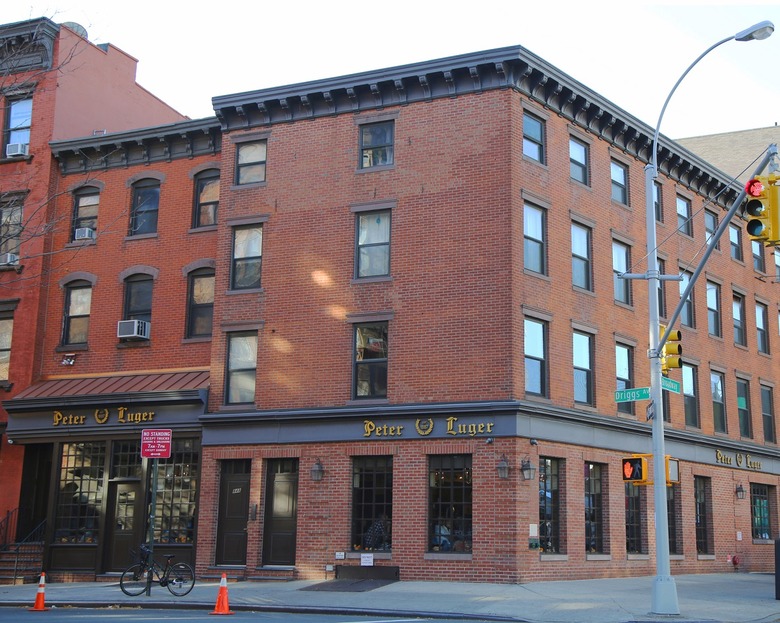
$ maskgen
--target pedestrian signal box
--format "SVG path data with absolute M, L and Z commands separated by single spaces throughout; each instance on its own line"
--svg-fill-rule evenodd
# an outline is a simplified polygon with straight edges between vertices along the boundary
M 649 475 L 647 469 L 647 461 L 645 457 L 630 457 L 622 459 L 622 466 L 623 482 L 646 483 Z

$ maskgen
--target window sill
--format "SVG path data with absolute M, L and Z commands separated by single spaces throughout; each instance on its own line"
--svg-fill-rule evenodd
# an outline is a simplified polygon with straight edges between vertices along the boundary
M 627 561 L 646 561 L 650 559 L 649 554 L 634 553 L 627 554 Z
M 560 554 L 544 553 L 540 553 L 540 560 L 544 562 L 568 562 L 569 559 L 568 554 Z
M 535 271 L 530 269 L 524 268 L 523 271 L 524 275 L 538 278 L 547 281 L 552 281 L 549 275 Z
M 254 403 L 241 403 L 239 404 L 234 404 L 222 405 L 218 407 L 218 412 L 233 412 L 252 411 L 256 410 Z
M 195 227 L 189 229 L 187 233 L 193 234 L 218 231 L 216 230 L 218 229 L 217 225 L 211 225 L 207 226 Z
M 393 282 L 393 277 L 388 275 L 383 275 L 381 276 L 359 277 L 351 279 L 351 284 L 355 285 L 360 284 L 376 283 L 385 282 Z
M 208 343 L 212 341 L 212 336 L 202 336 L 198 337 L 191 337 L 182 339 L 182 344 L 203 343 Z
M 258 288 L 236 289 L 231 289 L 226 291 L 226 296 L 238 295 L 247 294 L 260 294 L 264 293 L 264 289 L 262 287 Z
M 359 399 L 352 399 L 347 402 L 347 406 L 356 406 L 369 405 L 373 406 L 378 405 L 384 405 L 389 404 L 388 398 L 361 398 Z
M 364 551 L 354 551 L 346 552 L 346 560 L 359 560 L 363 554 L 372 554 L 375 560 L 392 560 L 392 553 L 385 551 L 377 551 L 368 550 Z
M 670 560 L 679 561 L 684 561 L 685 559 L 685 555 L 681 554 L 670 554 L 669 557 Z
M 58 353 L 65 352 L 81 352 L 89 350 L 88 344 L 81 343 L 79 344 L 65 344 L 57 346 L 54 350 Z
M 24 162 L 29 163 L 33 158 L 33 154 L 29 154 L 25 156 L 11 157 L 4 157 L 0 158 L 0 164 L 3 164 L 17 162 Z M 3 147 L 3 151 L 5 151 L 5 147 Z
M 356 169 L 356 174 L 361 174 L 373 172 L 386 171 L 395 169 L 395 163 L 387 165 L 380 165 L 371 167 L 361 168 Z
M 150 239 L 154 239 L 158 238 L 158 232 L 149 233 L 133 235 L 129 235 L 125 237 L 124 241 L 130 241 Z
M 429 552 L 424 554 L 424 560 L 447 561 L 469 562 L 473 560 L 472 554 L 448 553 L 441 553 Z
M 120 341 L 117 345 L 118 350 L 119 349 L 148 348 L 151 347 L 151 340 L 138 340 L 136 341 Z
M 594 297 L 596 296 L 594 291 L 572 284 L 572 288 L 575 292 L 588 295 Z
M 234 184 L 229 187 L 230 191 L 244 190 L 248 190 L 252 189 L 263 188 L 267 186 L 267 181 L 260 182 L 255 182 L 243 184 Z
M 705 560 L 712 561 L 716 560 L 716 556 L 713 554 L 697 554 L 697 560 Z
M 72 240 L 65 244 L 65 248 L 75 248 L 77 249 L 89 246 L 93 246 L 96 245 L 96 240 L 92 239 L 86 240 Z
M 586 561 L 611 561 L 612 559 L 611 555 L 609 554 L 590 553 L 586 553 Z
M 756 538 L 752 539 L 752 543 L 756 545 L 770 545 L 774 543 L 774 540 L 770 539 L 754 539 Z

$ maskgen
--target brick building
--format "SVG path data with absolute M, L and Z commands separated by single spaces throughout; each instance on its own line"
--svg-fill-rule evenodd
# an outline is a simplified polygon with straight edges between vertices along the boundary
M 99 189 L 98 239 L 92 244 L 60 231 L 49 239 L 71 260 L 46 283 L 47 321 L 41 329 L 41 377 L 4 405 L 10 412 L 9 436 L 23 444 L 43 445 L 55 465 L 49 499 L 48 561 L 58 571 L 103 574 L 121 566 L 111 552 L 136 540 L 147 529 L 118 530 L 116 520 L 144 496 L 150 466 L 134 458 L 145 412 L 187 443 L 189 454 L 157 471 L 169 512 L 153 532 L 160 545 L 193 558 L 200 576 L 325 578 L 332 572 L 497 582 L 653 574 L 653 497 L 650 488 L 623 483 L 621 457 L 652 452 L 644 402 L 615 403 L 614 390 L 647 386 L 647 283 L 619 280 L 616 273 L 645 271 L 644 174 L 653 130 L 523 48 L 511 47 L 274 89 L 215 97 L 215 118 L 52 144 L 63 194 L 56 203 L 59 214 L 78 213 L 85 187 Z M 724 571 L 731 553 L 749 570 L 769 570 L 778 523 L 774 372 L 778 340 L 778 306 L 761 247 L 756 256 L 737 221 L 736 236 L 722 239 L 681 318 L 684 343 L 681 395 L 667 392 L 666 451 L 680 461 L 680 479 L 668 488 L 672 572 Z M 709 237 L 740 189 L 709 164 L 662 137 L 656 211 L 663 272 L 690 276 Z M 75 441 L 92 442 L 100 476 L 91 484 L 97 536 L 87 544 L 83 527 L 62 524 L 80 504 L 60 505 L 66 450 Z M 66 343 L 73 291 L 92 289 L 88 341 Z M 678 283 L 663 282 L 661 317 L 668 318 L 680 299 Z M 148 223 L 147 192 L 158 199 L 155 232 L 133 230 Z M 208 315 L 214 305 L 210 331 L 192 336 L 189 319 Z M 114 331 L 119 320 L 131 320 L 138 339 L 119 341 Z M 196 297 L 198 277 L 212 280 L 213 299 Z M 205 190 L 219 171 L 219 212 Z M 173 536 L 172 519 L 180 519 L 184 500 L 186 525 Z M 160 390 L 137 391 L 150 378 L 164 384 Z M 105 377 L 116 383 L 98 390 L 87 385 Z M 62 361 L 69 354 L 76 362 L 63 374 Z M 130 305 L 135 287 L 144 305 Z M 54 413 L 70 418 L 61 429 Z M 141 414 L 121 423 L 120 413 Z

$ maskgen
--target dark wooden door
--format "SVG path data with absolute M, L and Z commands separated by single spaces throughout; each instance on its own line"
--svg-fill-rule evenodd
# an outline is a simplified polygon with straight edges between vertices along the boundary
M 298 463 L 297 459 L 280 459 L 268 461 L 266 485 L 266 499 L 262 561 L 264 565 L 295 565 L 297 521 L 297 501 Z
M 140 481 L 116 482 L 109 484 L 108 514 L 106 518 L 106 541 L 107 547 L 105 551 L 106 571 L 121 571 L 128 567 L 134 560 L 139 546 L 144 540 L 144 534 L 145 522 L 142 487 Z
M 215 562 L 219 565 L 246 565 L 246 557 L 251 460 L 226 460 L 221 462 L 221 467 L 216 551 Z

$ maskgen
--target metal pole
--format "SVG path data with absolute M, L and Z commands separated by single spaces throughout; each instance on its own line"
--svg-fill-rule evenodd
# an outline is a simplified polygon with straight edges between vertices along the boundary
M 148 555 L 147 562 L 148 566 L 147 575 L 146 596 L 150 596 L 153 576 L 153 559 L 154 537 L 156 506 L 156 502 L 158 487 L 158 480 L 157 476 L 158 466 L 158 459 L 154 458 L 151 462 L 151 495 L 148 530 Z

